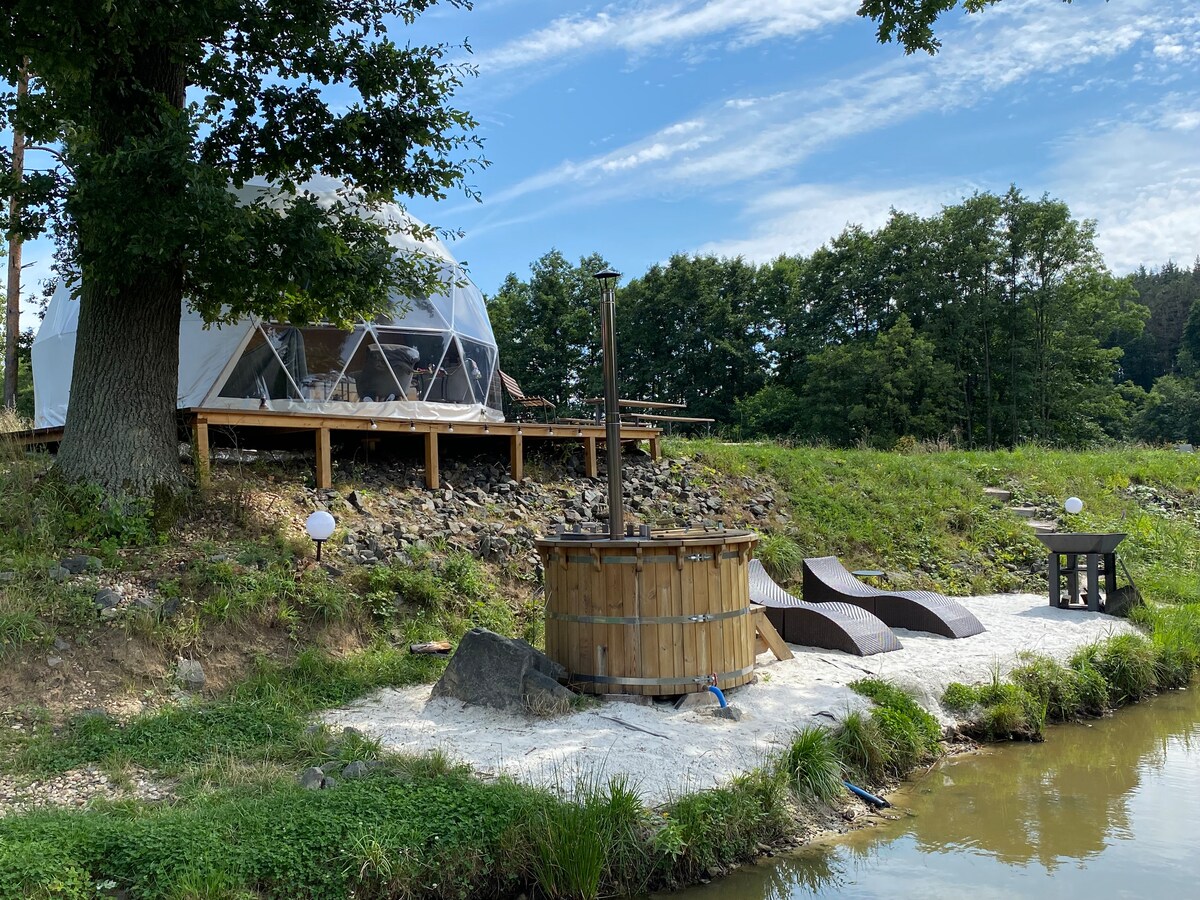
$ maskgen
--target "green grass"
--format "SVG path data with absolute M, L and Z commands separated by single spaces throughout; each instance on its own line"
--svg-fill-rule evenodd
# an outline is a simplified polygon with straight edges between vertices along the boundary
M 792 581 L 801 573 L 804 554 L 796 542 L 786 535 L 776 532 L 764 534 L 755 551 L 755 555 L 763 564 L 773 579 L 781 583 Z
M 0 898 L 35 896 L 94 897 L 97 883 L 111 878 L 132 895 L 186 898 L 501 896 L 520 893 L 575 898 L 635 894 L 694 881 L 789 833 L 794 802 L 838 802 L 843 775 L 871 784 L 902 773 L 938 752 L 938 724 L 903 691 L 873 678 L 854 686 L 874 702 L 870 710 L 850 713 L 836 729 L 799 731 L 780 757 L 716 790 L 685 796 L 650 811 L 627 781 L 586 784 L 571 800 L 502 780 L 487 785 L 441 754 L 407 760 L 388 756 L 371 740 L 306 728 L 312 714 L 378 688 L 433 681 L 445 662 L 406 653 L 408 642 L 458 637 L 473 624 L 536 636 L 536 603 L 516 615 L 482 565 L 467 554 L 414 547 L 405 559 L 335 579 L 296 569 L 300 548 L 255 519 L 254 506 L 239 488 L 222 502 L 234 513 L 231 539 L 202 542 L 158 584 L 161 596 L 182 602 L 177 619 L 129 617 L 130 632 L 172 647 L 192 646 L 212 627 L 286 626 L 298 654 L 290 664 L 261 661 L 245 680 L 218 697 L 117 722 L 98 716 L 76 718 L 57 730 L 46 717 L 0 737 L 0 766 L 39 776 L 91 763 L 114 771 L 133 764 L 177 780 L 178 803 L 158 809 L 122 802 L 84 812 L 35 813 L 0 820 Z M 739 474 L 766 473 L 782 486 L 792 525 L 763 539 L 762 556 L 785 581 L 804 556 L 836 554 L 849 566 L 885 567 L 899 585 L 976 593 L 1021 587 L 1037 591 L 1045 551 L 1019 519 L 982 498 L 985 485 L 1009 486 L 1021 501 L 1055 507 L 1070 493 L 1087 503 L 1071 528 L 1130 532 L 1121 552 L 1151 603 L 1132 617 L 1150 635 L 1104 642 L 1081 652 L 1069 667 L 1036 657 L 1021 660 L 1008 682 L 950 686 L 943 704 L 975 718 L 980 735 L 1038 737 L 1046 721 L 1094 714 L 1152 691 L 1190 683 L 1200 659 L 1200 479 L 1193 459 L 1170 453 L 1118 450 L 1068 454 L 1029 447 L 1010 453 L 885 453 L 671 442 L 672 448 L 702 459 L 713 485 Z M 51 584 L 45 568 L 67 552 L 93 551 L 113 574 L 168 555 L 146 510 L 133 506 L 106 505 L 44 477 L 45 463 L 3 459 L 0 470 L 0 520 L 0 570 L 18 573 L 0 588 L 0 655 L 18 653 L 64 629 L 93 627 L 89 582 Z M 292 782 L 300 767 L 381 758 L 387 768 L 328 792 L 301 792 Z M 337 656 L 304 646 L 321 628 L 337 621 L 368 635 L 366 650 Z
M 899 454 L 876 451 L 671 440 L 666 450 L 711 466 L 720 476 L 769 475 L 786 491 L 792 521 L 803 525 L 789 535 L 805 556 L 838 555 L 849 568 L 877 567 L 904 577 L 895 587 L 927 587 L 953 594 L 978 594 L 1044 586 L 1045 549 L 1022 520 L 984 498 L 982 488 L 996 486 L 1014 490 L 1014 502 L 1039 504 L 1059 511 L 1066 496 L 1079 496 L 1086 504 L 1083 512 L 1066 523 L 1075 531 L 1127 531 L 1120 553 L 1145 597 L 1156 602 L 1200 601 L 1200 470 L 1193 456 L 1164 450 L 1124 449 L 1071 452 L 1024 446 L 1014 451 Z
M 809 726 L 798 731 L 778 761 L 779 771 L 793 791 L 802 798 L 811 798 L 824 803 L 830 803 L 843 793 L 842 774 L 843 765 L 828 729 L 817 726 Z

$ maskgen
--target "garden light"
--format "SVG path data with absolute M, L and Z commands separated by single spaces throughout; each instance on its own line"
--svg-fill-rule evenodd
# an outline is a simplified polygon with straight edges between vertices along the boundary
M 305 524 L 306 531 L 312 540 L 316 543 L 317 551 L 316 560 L 320 562 L 322 544 L 332 536 L 336 526 L 336 521 L 330 513 L 324 510 L 317 510 L 308 517 Z

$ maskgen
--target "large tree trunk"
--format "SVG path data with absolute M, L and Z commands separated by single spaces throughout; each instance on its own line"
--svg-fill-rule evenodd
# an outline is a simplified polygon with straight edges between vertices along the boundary
M 67 417 L 57 467 L 63 476 L 100 485 L 110 494 L 149 497 L 175 492 L 185 485 L 179 461 L 176 425 L 180 319 L 183 285 L 182 246 L 152 255 L 131 253 L 128 247 L 105 247 L 85 215 L 76 222 L 80 244 L 94 254 L 124 253 L 127 274 L 107 282 L 90 278 L 87 258 L 82 259 L 83 288 Z M 109 194 L 128 207 L 130 220 L 158 205 L 176 214 L 173 204 L 186 188 L 182 163 L 170 141 L 157 141 L 165 126 L 160 104 L 165 100 L 178 111 L 184 103 L 184 68 L 176 55 L 161 47 L 140 56 L 129 69 L 96 78 L 99 133 L 97 155 L 80 176 L 108 181 Z M 106 165 L 105 158 L 117 160 L 131 142 L 142 141 L 161 156 L 148 158 L 139 170 Z M 105 210 L 103 216 L 120 215 L 120 210 Z M 137 89 L 124 89 L 122 77 Z
M 18 389 L 18 356 L 17 347 L 20 328 L 20 284 L 22 249 L 22 239 L 18 234 L 9 239 L 8 249 L 9 253 L 7 283 L 3 401 L 4 407 L 15 408 Z M 19 184 L 23 178 L 25 139 L 21 129 L 14 126 L 11 157 L 13 179 Z M 9 215 L 9 227 L 15 230 L 19 223 L 21 215 L 20 200 L 15 191 L 10 200 Z M 23 65 L 18 76 L 17 93 L 18 101 L 28 93 L 27 61 Z
M 81 306 L 66 426 L 57 464 L 62 475 L 100 485 L 110 493 L 150 496 L 164 488 L 173 492 L 184 484 L 179 462 L 176 416 L 181 298 L 180 277 L 171 275 L 138 273 L 121 292 L 107 292 L 85 286 Z

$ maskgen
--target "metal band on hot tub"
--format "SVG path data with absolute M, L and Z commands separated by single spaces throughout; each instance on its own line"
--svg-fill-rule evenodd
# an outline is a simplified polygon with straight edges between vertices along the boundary
M 669 678 L 650 678 L 592 675 L 571 673 L 568 677 L 568 682 L 579 682 L 622 685 L 634 685 L 657 686 L 704 684 L 711 681 L 710 676 L 679 677 Z M 752 664 L 741 669 L 720 673 L 715 673 L 715 678 L 718 683 L 732 679 L 743 677 L 752 673 L 756 666 Z
M 752 608 L 748 607 L 716 613 L 701 613 L 688 616 L 642 617 L 618 617 L 577 615 L 547 611 L 547 618 L 559 621 L 594 624 L 649 625 L 678 624 L 697 624 L 734 618 L 750 614 Z
M 673 554 L 645 554 L 641 556 L 604 555 L 600 557 L 601 564 L 635 564 L 639 562 L 647 563 L 666 562 L 677 562 L 679 557 Z M 596 562 L 596 558 L 590 555 L 567 554 L 565 558 L 567 563 L 583 563 L 592 564 Z M 688 561 L 712 561 L 712 554 L 693 553 L 682 557 Z M 733 559 L 741 555 L 736 551 L 726 551 L 721 554 L 721 559 Z M 549 560 L 557 561 L 560 553 L 552 552 L 548 556 Z

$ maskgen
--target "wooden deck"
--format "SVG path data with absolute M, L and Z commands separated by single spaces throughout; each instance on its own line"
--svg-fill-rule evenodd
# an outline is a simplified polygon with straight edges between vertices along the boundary
M 331 437 L 335 433 L 353 432 L 365 437 L 390 433 L 420 435 L 424 442 L 424 465 L 426 485 L 431 489 L 439 486 L 439 436 L 507 438 L 512 479 L 522 479 L 525 438 L 578 443 L 583 445 L 586 475 L 596 477 L 598 473 L 598 446 L 606 441 L 604 425 L 509 422 L 458 422 L 297 414 L 271 411 L 253 411 L 193 408 L 180 411 L 183 422 L 190 431 L 201 481 L 206 478 L 211 459 L 208 430 L 213 427 L 262 428 L 290 432 L 311 432 L 314 438 L 316 486 L 322 489 L 332 487 Z M 621 440 L 635 443 L 647 440 L 652 458 L 659 459 L 661 429 L 647 426 L 621 424 Z M 61 442 L 64 428 L 58 427 L 11 433 L 8 438 L 27 446 L 52 445 Z

